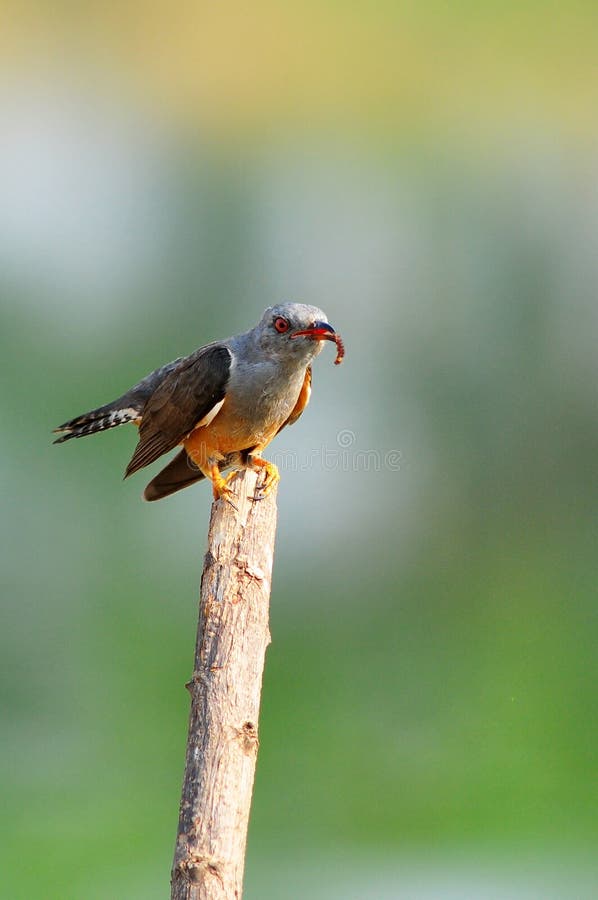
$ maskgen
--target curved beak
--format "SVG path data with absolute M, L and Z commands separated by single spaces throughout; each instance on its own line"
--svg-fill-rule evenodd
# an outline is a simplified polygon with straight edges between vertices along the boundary
M 307 329 L 295 332 L 290 337 L 295 338 L 301 336 L 309 337 L 314 340 L 329 340 L 334 342 L 336 341 L 335 330 L 329 323 L 317 321 Z
M 293 338 L 303 336 L 312 340 L 328 340 L 334 342 L 337 348 L 337 355 L 335 361 L 335 365 L 340 364 L 344 357 L 344 344 L 340 335 L 336 333 L 334 329 L 329 323 L 317 321 L 307 329 L 295 332 L 290 336 Z

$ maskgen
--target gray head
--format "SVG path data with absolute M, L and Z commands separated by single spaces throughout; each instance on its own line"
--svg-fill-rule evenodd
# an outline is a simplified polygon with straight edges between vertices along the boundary
M 267 308 L 254 331 L 262 349 L 271 357 L 276 357 L 283 361 L 302 363 L 306 364 L 322 350 L 324 340 L 337 341 L 334 329 L 328 322 L 325 313 L 319 308 L 305 304 L 289 302 Z

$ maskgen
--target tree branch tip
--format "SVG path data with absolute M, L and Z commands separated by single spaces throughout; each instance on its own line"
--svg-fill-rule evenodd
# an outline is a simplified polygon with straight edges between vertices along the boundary
M 235 484 L 240 509 L 236 510 L 227 502 L 213 502 L 202 573 L 197 634 L 192 675 L 185 685 L 191 701 L 184 776 L 171 881 L 171 900 L 241 900 L 247 830 L 258 747 L 259 711 L 265 649 L 271 641 L 268 619 L 276 522 L 276 491 L 262 503 L 251 503 L 243 496 L 257 480 L 255 473 L 243 472 Z

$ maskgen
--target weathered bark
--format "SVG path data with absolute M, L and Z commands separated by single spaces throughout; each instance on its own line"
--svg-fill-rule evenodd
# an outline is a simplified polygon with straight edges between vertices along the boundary
M 200 607 L 193 677 L 187 686 L 192 697 L 185 771 L 171 884 L 171 900 L 235 900 L 241 897 L 247 830 L 258 745 L 258 720 L 265 653 L 269 641 L 269 600 L 276 522 L 275 492 L 259 502 L 252 501 L 256 480 L 255 472 L 246 471 L 232 482 L 238 512 L 224 499 L 213 503 L 200 594 Z

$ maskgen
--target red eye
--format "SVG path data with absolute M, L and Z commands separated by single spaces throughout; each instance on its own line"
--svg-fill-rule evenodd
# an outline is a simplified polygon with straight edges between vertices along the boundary
M 289 322 L 283 317 L 277 317 L 274 321 L 274 326 L 277 332 L 281 333 L 285 333 L 289 328 Z

